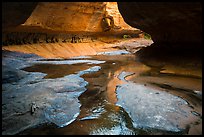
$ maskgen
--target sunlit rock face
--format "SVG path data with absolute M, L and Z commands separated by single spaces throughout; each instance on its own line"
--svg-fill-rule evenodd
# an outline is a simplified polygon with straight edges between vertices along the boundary
M 8 16 L 7 14 L 4 15 L 3 22 L 7 22 L 10 21 L 12 28 L 10 26 L 3 28 L 7 31 L 2 32 L 2 44 L 6 50 L 23 52 L 26 53 L 34 53 L 41 56 L 46 57 L 52 57 L 53 51 L 50 52 L 49 49 L 56 50 L 54 57 L 67 57 L 68 53 L 78 54 L 78 52 L 81 48 L 86 47 L 87 51 L 88 51 L 86 55 L 95 52 L 92 48 L 96 45 L 100 45 L 107 41 L 107 43 L 115 42 L 119 40 L 126 40 L 123 36 L 125 34 L 133 38 L 138 36 L 139 38 L 140 30 L 132 27 L 125 23 L 118 9 L 116 2 L 39 2 L 34 9 L 33 7 L 32 13 L 25 7 L 27 3 L 25 2 L 20 2 L 23 12 L 19 13 L 18 16 L 22 15 L 25 18 L 16 18 L 13 25 L 12 23 L 12 19 L 7 19 L 12 15 Z M 20 5 L 14 3 L 11 10 L 15 17 L 15 10 L 18 14 L 18 6 Z M 38 46 L 38 51 L 35 44 L 43 44 L 48 43 L 48 48 Z M 10 45 L 29 45 L 21 47 L 23 46 L 11 47 L 14 49 L 8 49 Z M 77 47 L 66 46 L 67 43 L 73 43 Z M 69 49 L 63 49 L 61 54 L 62 47 L 66 48 L 70 48 L 74 51 L 69 53 Z M 50 43 L 59 43 L 63 45 L 54 44 L 52 48 L 49 48 L 53 45 Z M 4 13 L 8 12 L 4 6 Z M 93 44 L 93 42 L 97 42 L 102 41 L 99 43 Z M 83 48 L 83 53 L 86 53 L 84 49 Z M 91 42 L 94 46 L 90 46 Z M 35 5 L 30 4 L 31 7 Z M 103 21 L 105 17 L 106 21 Z M 33 49 L 29 47 L 35 47 Z M 30 49 L 25 49 L 28 47 Z M 43 53 L 48 53 L 46 55 Z M 79 43 L 78 45 L 75 43 Z
M 132 26 L 140 29 L 148 33 L 152 36 L 153 41 L 159 43 L 201 43 L 202 39 L 202 21 L 201 23 L 202 15 L 202 8 L 201 3 L 197 2 L 184 2 L 180 3 L 176 2 L 175 3 L 171 2 L 130 2 L 132 3 L 124 2 L 118 2 L 118 6 L 119 10 L 125 21 L 127 23 Z M 195 46 L 197 45 L 192 45 Z
M 106 10 L 108 14 L 109 15 L 113 17 L 114 18 L 114 22 L 116 26 L 120 26 L 122 29 L 126 29 L 131 30 L 136 28 L 132 27 L 125 22 L 120 12 L 119 13 L 117 2 L 106 2 Z
M 116 2 L 42 2 L 38 4 L 38 5 L 31 15 L 25 23 L 25 25 L 37 26 L 41 26 L 42 28 L 46 28 L 54 30 L 67 31 L 86 31 L 99 32 L 103 31 L 101 26 L 103 17 L 104 17 L 105 13 L 113 17 L 115 24 L 116 25 L 121 27 L 121 29 L 123 28 L 128 29 L 132 28 L 124 22 L 124 21 L 118 10 Z
M 36 26 L 40 26 L 43 28 L 48 28 L 53 30 L 68 31 L 87 31 L 100 32 L 103 30 L 101 25 L 103 16 L 106 12 L 113 17 L 116 26 L 118 26 L 122 29 L 130 29 L 130 25 L 133 27 L 138 28 L 150 34 L 155 42 L 162 43 L 177 43 L 181 42 L 190 43 L 201 43 L 202 23 L 201 24 L 202 14 L 202 8 L 201 3 L 193 2 L 194 3 L 187 2 L 177 3 L 164 3 L 160 2 L 160 3 L 133 2 L 129 3 L 123 2 L 118 2 L 118 4 L 115 2 L 49 2 L 31 3 L 21 2 L 19 3 L 12 3 L 5 4 L 4 2 L 2 7 L 3 11 L 3 26 L 4 30 L 6 27 L 19 25 L 23 23 L 26 25 Z M 31 12 L 33 14 L 30 16 Z M 14 18 L 9 18 L 11 16 Z M 119 8 L 120 14 L 118 11 Z
M 119 12 L 117 6 L 117 2 L 37 2 L 13 2 L 11 3 L 7 2 L 3 3 L 2 10 L 3 15 L 2 22 L 3 22 L 2 26 L 4 30 L 6 30 L 11 27 L 15 27 L 19 25 L 23 24 L 27 26 L 39 26 L 43 28 L 54 30 L 63 31 L 84 31 L 99 32 L 103 31 L 102 26 L 102 20 L 105 15 L 106 14 L 113 17 L 115 25 L 120 27 L 117 29 L 136 29 L 126 24 Z
M 91 31 L 98 31 L 100 27 L 100 22 L 105 11 L 105 6 L 106 5 L 101 2 L 93 2 L 95 3 L 89 2 L 43 2 L 38 4 L 38 5 L 29 18 L 25 23 L 25 25 L 39 26 L 50 29 L 68 31 L 84 31 L 88 29 Z

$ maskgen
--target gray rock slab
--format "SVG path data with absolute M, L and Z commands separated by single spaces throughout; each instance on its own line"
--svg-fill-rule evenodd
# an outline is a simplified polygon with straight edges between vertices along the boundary
M 38 56 L 22 54 L 17 52 L 11 52 L 5 53 L 2 60 L 3 65 L 2 68 L 2 79 L 4 82 L 2 84 L 2 135 L 11 135 L 16 134 L 26 129 L 45 123 L 53 123 L 60 127 L 66 126 L 74 121 L 79 114 L 81 105 L 78 98 L 82 93 L 86 91 L 86 87 L 88 83 L 83 78 L 79 77 L 84 74 L 95 72 L 100 70 L 102 68 L 99 66 L 95 66 L 83 71 L 78 72 L 78 74 L 73 74 L 65 76 L 61 78 L 51 79 L 43 79 L 46 74 L 38 72 L 27 72 L 19 69 L 35 64 L 36 62 L 41 63 L 48 63 L 59 64 L 54 61 L 36 61 L 43 58 L 38 57 Z M 90 60 L 71 60 L 67 61 L 60 61 L 58 62 L 72 64 L 80 63 L 84 63 L 97 64 L 103 63 L 106 61 Z
M 98 64 L 105 63 L 105 61 L 93 60 L 67 60 L 63 61 L 36 61 L 32 63 L 48 64 L 71 64 L 69 65 L 74 64 L 82 63 L 93 64 Z
M 130 82 L 125 83 L 127 84 L 118 85 L 116 91 L 118 100 L 116 104 L 124 108 L 133 120 L 133 124 L 135 128 L 142 128 L 146 129 L 150 128 L 168 131 L 177 132 L 184 130 L 187 123 L 189 124 L 190 120 L 193 116 L 191 113 L 192 109 L 189 107 L 187 102 L 181 98 L 177 96 L 175 96 L 166 92 L 146 87 L 145 86 Z M 182 123 L 184 123 L 183 121 L 188 122 L 184 124 Z
M 131 53 L 125 50 L 119 50 L 115 51 L 101 52 L 97 53 L 97 55 L 118 55 L 131 54 Z
M 95 66 L 93 67 L 92 67 L 86 70 L 80 71 L 78 73 L 79 76 L 90 73 L 96 72 L 100 70 L 102 68 L 99 66 Z

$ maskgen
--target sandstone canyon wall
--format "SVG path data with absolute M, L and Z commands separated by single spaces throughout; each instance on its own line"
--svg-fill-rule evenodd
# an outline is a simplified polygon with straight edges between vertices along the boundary
M 106 12 L 111 16 L 114 18 L 115 25 L 121 27 L 121 29 L 135 29 L 125 23 L 121 15 L 118 10 L 117 3 L 115 2 L 48 2 L 40 2 L 35 9 L 32 14 L 24 24 L 24 25 L 35 26 L 39 26 L 43 28 L 60 31 L 83 31 L 98 32 L 102 32 L 102 20 L 105 15 L 105 11 Z
M 3 24 L 3 30 L 8 26 L 14 26 L 19 25 L 23 23 L 30 26 L 40 26 L 43 28 L 47 28 L 56 30 L 69 31 L 102 31 L 101 25 L 101 21 L 104 15 L 105 11 L 108 11 L 110 15 L 114 17 L 115 23 L 118 26 L 129 29 L 132 28 L 128 25 L 140 29 L 150 34 L 155 42 L 162 43 L 201 43 L 202 39 L 202 7 L 201 3 L 197 2 L 183 2 L 181 3 L 167 2 L 118 2 L 119 10 L 123 17 L 123 19 L 118 11 L 116 2 L 54 2 L 56 3 L 49 2 L 31 3 L 27 3 L 3 3 L 2 10 L 3 16 L 2 20 Z M 26 17 L 28 19 L 25 23 Z M 31 13 L 33 14 L 29 17 Z
M 67 32 L 77 32 L 83 31 L 92 32 L 103 32 L 102 25 L 102 20 L 106 12 L 113 17 L 115 25 L 120 27 L 117 29 L 112 29 L 113 32 L 120 30 L 126 29 L 130 30 L 136 28 L 148 33 L 152 36 L 153 41 L 160 46 L 162 45 L 173 46 L 177 48 L 181 47 L 182 49 L 188 47 L 200 50 L 202 39 L 202 5 L 198 2 L 181 2 L 183 3 L 175 2 L 126 2 L 59 2 L 51 3 L 53 2 L 27 3 L 18 3 L 13 3 L 3 4 L 2 13 L 3 11 L 3 30 L 10 26 L 15 26 L 24 23 L 23 26 L 30 27 L 22 31 L 34 31 L 36 26 L 37 27 L 41 28 L 36 30 L 40 33 L 44 31 L 43 29 Z M 7 34 L 3 33 L 3 41 L 15 41 L 10 43 L 6 42 L 4 43 L 8 44 L 12 43 L 16 44 L 19 39 L 15 36 L 18 35 L 22 36 L 25 34 L 13 34 L 8 36 Z M 46 42 L 58 42 L 59 40 L 54 40 L 53 36 L 46 36 Z M 38 42 L 41 40 L 29 34 L 29 38 L 25 37 L 25 39 L 33 39 Z M 70 36 L 68 42 L 72 41 L 75 36 Z M 65 39 L 61 41 L 67 42 Z M 22 27 L 17 31 L 22 30 Z M 10 18 L 12 14 L 13 18 Z M 17 17 L 21 16 L 21 18 Z
M 10 21 L 12 28 L 9 26 L 5 26 L 2 34 L 3 45 L 2 49 L 4 50 L 17 51 L 27 53 L 33 53 L 47 58 L 52 57 L 50 58 L 57 57 L 66 58 L 71 56 L 94 54 L 97 52 L 107 50 L 115 50 L 110 46 L 114 46 L 113 42 L 114 43 L 124 40 L 123 36 L 128 34 L 128 36 L 137 37 L 140 30 L 132 27 L 125 23 L 119 11 L 117 6 L 117 2 L 40 2 L 32 6 L 34 7 L 32 13 L 27 8 L 27 3 L 22 2 L 13 4 L 11 9 L 13 14 L 15 14 L 14 10 L 20 10 L 17 15 L 24 14 L 23 18 L 17 18 L 11 21 L 11 19 L 8 13 L 7 8 L 3 8 L 3 13 L 6 18 L 3 19 L 7 22 Z M 114 28 L 112 28 L 108 31 L 104 31 L 103 24 L 103 17 L 111 16 L 114 21 Z M 9 2 L 6 7 L 11 6 Z M 19 8 L 21 5 L 21 11 Z M 16 24 L 18 25 L 16 28 Z

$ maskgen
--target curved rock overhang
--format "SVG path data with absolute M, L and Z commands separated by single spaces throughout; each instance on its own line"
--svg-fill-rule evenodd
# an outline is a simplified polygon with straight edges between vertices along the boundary
M 174 44 L 181 43 L 188 43 L 186 44 L 198 43 L 197 45 L 201 44 L 202 38 L 202 6 L 200 2 L 118 2 L 118 8 L 126 23 L 133 27 L 140 29 L 148 33 L 152 36 L 153 41 L 157 43 L 170 43 Z
M 180 46 L 183 48 L 194 47 L 198 48 L 202 46 L 202 6 L 200 2 L 181 2 L 183 3 L 175 2 L 117 2 L 119 11 L 121 14 L 125 22 L 129 25 L 136 28 L 140 29 L 145 32 L 149 33 L 152 37 L 154 43 L 158 43 L 161 45 L 175 45 L 176 47 Z M 46 7 L 46 3 L 41 3 L 40 7 L 39 7 L 39 3 L 35 2 L 3 2 L 2 9 L 2 23 L 3 31 L 10 27 L 14 27 L 25 22 L 30 16 L 36 8 L 36 7 L 40 8 Z M 105 3 L 103 2 L 95 2 L 97 3 L 92 3 L 91 7 L 95 8 L 99 7 Z M 75 2 L 76 3 L 68 3 L 67 8 L 63 7 L 67 10 L 75 5 L 75 6 L 79 3 Z M 87 3 L 82 2 L 82 9 L 85 4 L 85 8 L 87 8 Z M 55 3 L 51 3 L 51 7 L 54 6 Z M 100 13 L 99 12 L 95 13 L 98 14 L 102 17 Z M 90 7 L 90 12 L 92 12 L 91 9 Z M 89 28 L 94 28 L 93 26 Z

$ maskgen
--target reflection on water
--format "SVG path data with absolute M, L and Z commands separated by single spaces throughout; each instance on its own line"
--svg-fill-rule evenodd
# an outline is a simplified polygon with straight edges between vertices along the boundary
M 80 102 L 82 105 L 80 109 L 80 114 L 73 123 L 63 128 L 59 128 L 51 124 L 39 126 L 33 129 L 27 130 L 19 134 L 64 134 L 68 135 L 73 134 L 77 135 L 88 134 L 96 135 L 111 134 L 121 135 L 148 134 L 188 134 L 187 132 L 196 133 L 194 132 L 202 133 L 202 117 L 201 121 L 193 124 L 188 127 L 187 131 L 180 133 L 176 133 L 152 129 L 134 129 L 131 118 L 123 108 L 116 105 L 117 99 L 115 91 L 117 86 L 125 81 L 120 80 L 119 75 L 124 71 L 133 74 L 125 78 L 127 80 L 157 89 L 165 89 L 165 91 L 182 98 L 188 102 L 190 107 L 194 109 L 194 115 L 202 115 L 202 84 L 201 68 L 185 68 L 185 66 L 175 66 L 171 64 L 164 64 L 155 66 L 151 66 L 144 64 L 136 59 L 134 55 L 118 55 L 110 56 L 100 55 L 98 56 L 91 56 L 91 59 L 102 61 L 107 61 L 104 63 L 96 65 L 102 68 L 97 72 L 85 74 L 80 77 L 84 78 L 88 82 L 87 91 L 82 94 L 79 98 Z M 25 71 L 34 72 L 42 72 L 47 74 L 45 78 L 56 78 L 61 77 L 81 71 L 89 68 L 95 66 L 95 64 L 80 63 L 78 64 L 38 64 L 24 69 Z

